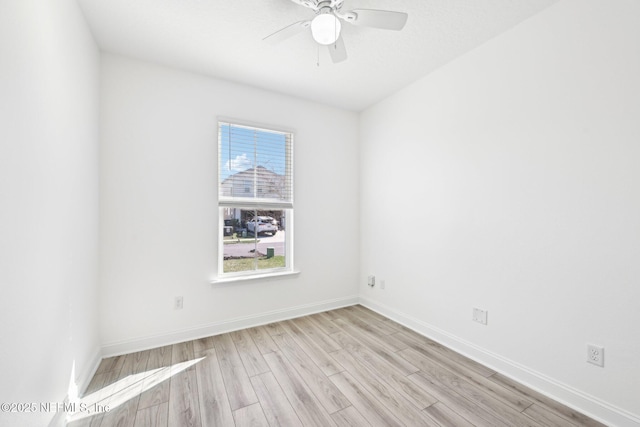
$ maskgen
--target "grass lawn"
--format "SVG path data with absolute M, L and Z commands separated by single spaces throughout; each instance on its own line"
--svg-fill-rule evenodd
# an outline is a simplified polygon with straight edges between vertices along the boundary
M 223 261 L 224 265 L 223 269 L 225 273 L 253 270 L 254 266 L 254 258 L 243 258 L 241 259 L 229 259 Z M 271 258 L 262 257 L 258 258 L 258 269 L 268 269 L 285 267 L 285 256 L 275 256 Z

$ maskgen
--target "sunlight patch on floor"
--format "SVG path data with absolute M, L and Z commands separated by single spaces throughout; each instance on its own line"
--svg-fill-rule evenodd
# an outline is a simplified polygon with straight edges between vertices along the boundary
M 202 357 L 196 359 L 175 364 L 171 366 L 154 369 L 136 374 L 130 375 L 114 383 L 106 386 L 80 399 L 73 405 L 74 411 L 70 412 L 67 417 L 67 422 L 77 421 L 92 416 L 105 412 L 109 412 L 137 396 L 175 375 L 202 361 L 206 357 Z

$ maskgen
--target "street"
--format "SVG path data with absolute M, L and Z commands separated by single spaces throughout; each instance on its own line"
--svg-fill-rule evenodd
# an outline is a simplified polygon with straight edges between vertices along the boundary
M 275 236 L 263 235 L 258 236 L 259 243 L 257 245 L 257 251 L 265 255 L 267 252 L 267 247 L 273 247 L 276 255 L 285 255 L 285 231 L 280 229 Z M 224 244 L 224 256 L 227 257 L 231 256 L 236 257 L 252 257 L 253 253 L 250 251 L 256 248 L 255 243 L 239 243 L 235 244 Z

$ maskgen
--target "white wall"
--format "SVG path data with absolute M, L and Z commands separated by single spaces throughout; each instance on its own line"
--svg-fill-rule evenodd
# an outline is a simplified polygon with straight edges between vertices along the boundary
M 637 426 L 640 421 L 640 334 L 640 167 L 640 3 L 636 1 L 564 0 L 362 113 L 361 119 L 361 252 L 360 291 L 368 304 L 524 381 L 613 424 Z M 587 342 L 605 346 L 606 368 L 585 364 Z M 489 310 L 488 327 L 471 322 L 472 306 Z M 386 281 L 386 290 L 367 288 L 365 277 L 371 273 Z
M 104 55 L 102 59 L 101 118 L 101 276 L 100 307 L 101 329 L 105 354 L 111 354 L 215 332 L 244 325 L 354 301 L 357 294 L 358 256 L 358 192 L 357 115 L 280 95 L 113 55 Z M 238 284 L 212 285 L 208 282 L 216 275 L 218 250 L 216 241 L 218 232 L 217 185 L 217 116 L 222 116 L 295 130 L 295 265 L 302 272 L 299 276 Z M 177 295 L 184 296 L 184 310 L 174 310 L 173 302 Z
M 0 2 L 0 280 L 2 291 L 0 303 L 0 401 L 4 403 L 47 402 L 62 402 L 68 392 L 74 361 L 77 382 L 84 383 L 98 362 L 99 343 L 97 318 L 98 184 L 98 91 L 99 53 L 74 0 L 11 0 Z M 57 414 L 44 412 L 33 414 L 10 414 L 2 412 L 0 416 L 0 425 L 45 425 Z

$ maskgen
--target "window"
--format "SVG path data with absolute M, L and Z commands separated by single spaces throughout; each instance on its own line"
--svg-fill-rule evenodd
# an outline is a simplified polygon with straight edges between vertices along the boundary
M 220 220 L 219 233 L 219 278 L 245 277 L 293 272 L 292 242 L 293 220 L 292 133 L 221 121 L 218 124 L 218 155 L 219 161 L 218 200 Z

